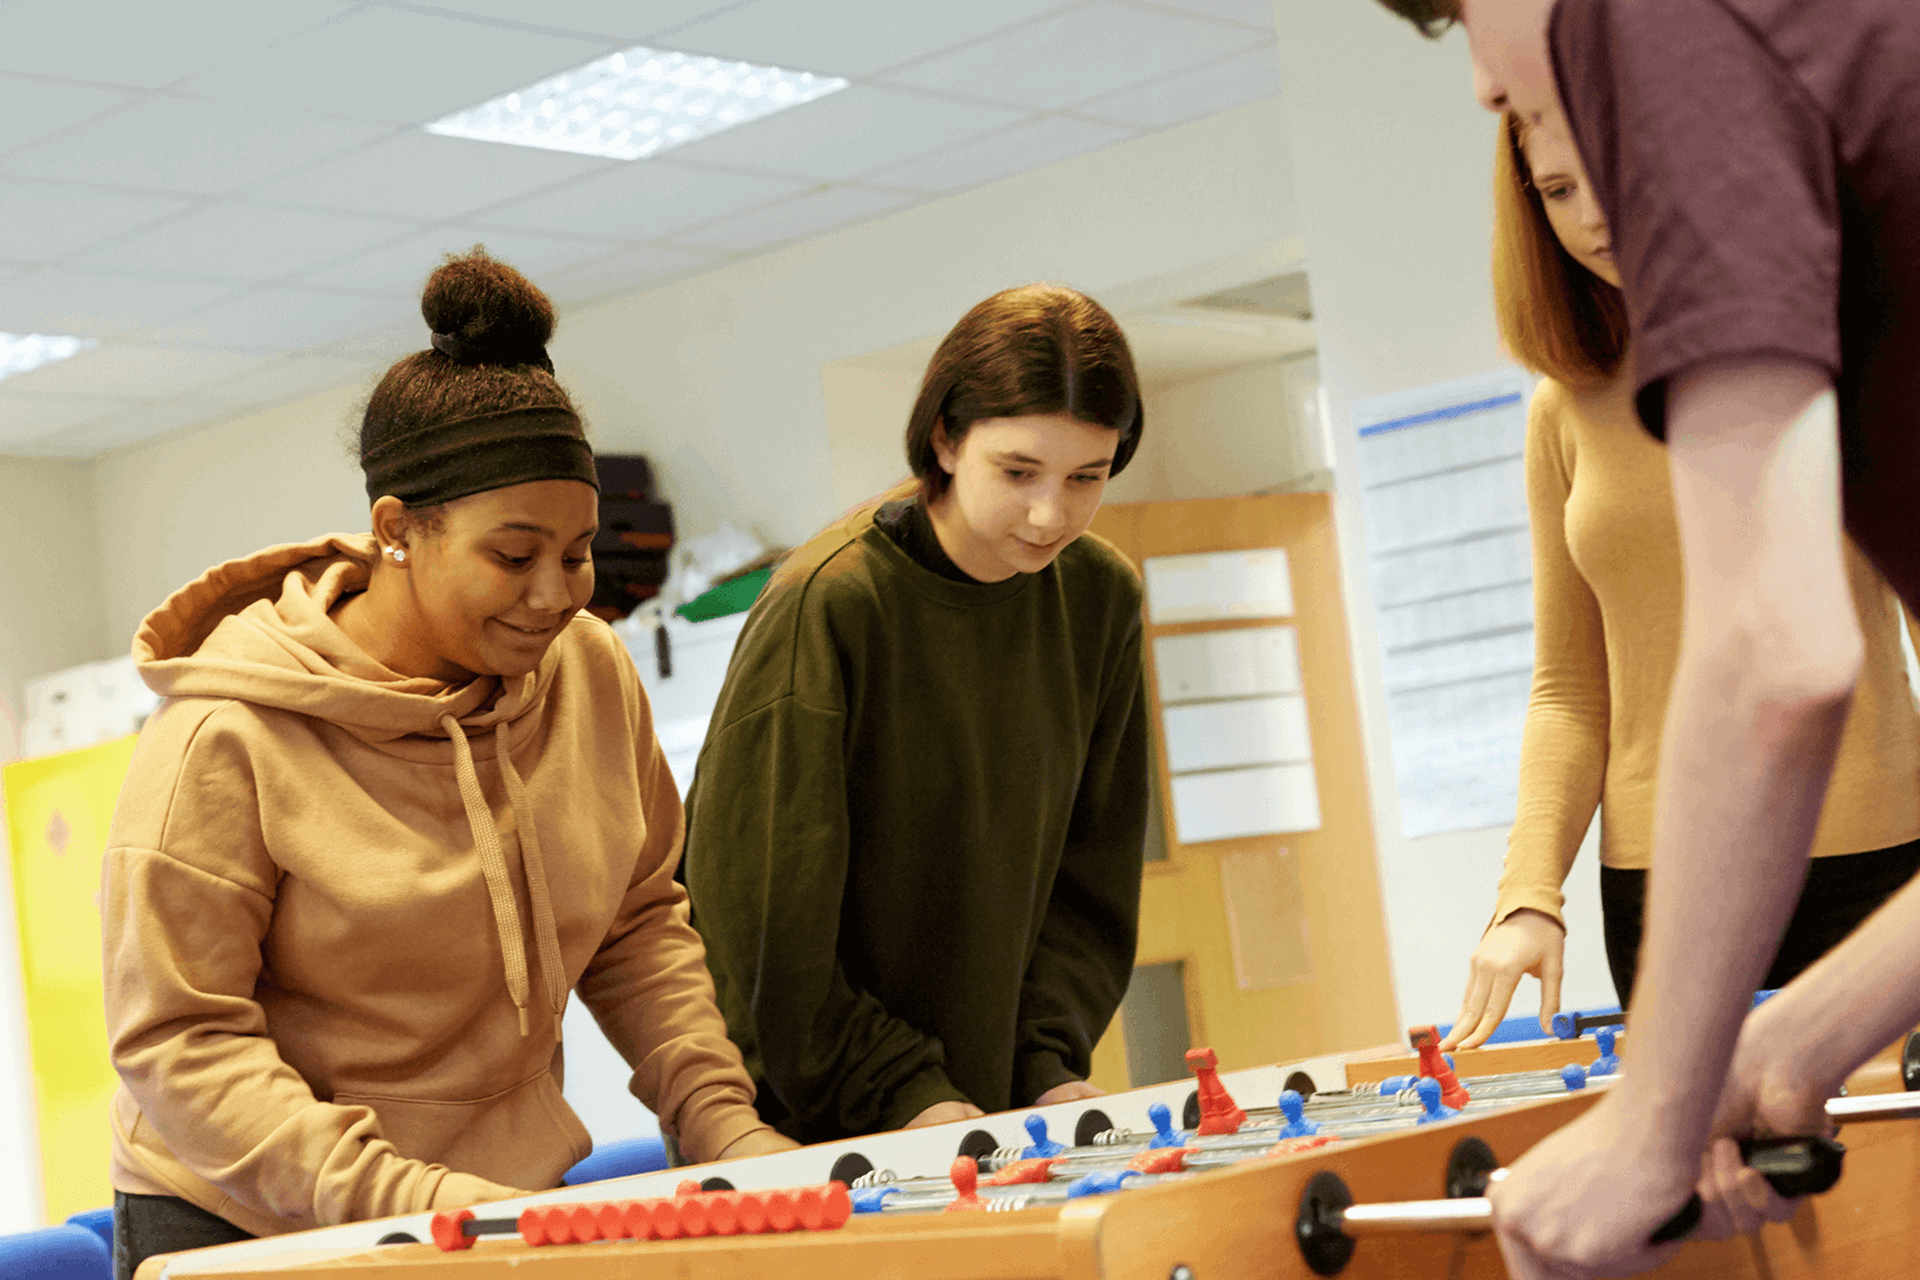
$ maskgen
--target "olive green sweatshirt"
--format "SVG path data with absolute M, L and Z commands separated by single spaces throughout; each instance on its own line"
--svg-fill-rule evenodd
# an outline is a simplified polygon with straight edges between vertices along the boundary
M 1665 447 L 1641 428 L 1630 398 L 1631 374 L 1623 371 L 1607 384 L 1577 392 L 1553 380 L 1542 381 L 1532 401 L 1525 451 L 1533 547 L 1536 659 L 1522 745 L 1518 811 L 1510 837 L 1494 920 L 1528 907 L 1561 919 L 1562 889 L 1597 805 L 1602 813 L 1601 862 L 1615 868 L 1649 868 L 1659 747 L 1681 634 L 1682 578 L 1679 538 Z M 1920 837 L 1920 716 L 1906 674 L 1899 636 L 1904 611 L 1887 584 L 1849 538 L 1845 562 L 1865 644 L 1864 659 L 1812 850 L 1815 856 L 1876 851 Z
M 1043 571 L 989 584 L 951 581 L 915 562 L 862 510 L 791 555 L 756 604 L 736 648 L 689 798 L 688 884 L 729 1030 L 756 1079 L 760 1112 L 784 1132 L 808 1142 L 897 1127 L 932 1103 L 963 1098 L 990 1112 L 1028 1104 L 1047 1088 L 1088 1073 L 1092 1049 L 1125 992 L 1134 956 L 1146 813 L 1147 715 L 1141 665 L 1141 585 L 1133 569 L 1108 543 L 1084 534 Z

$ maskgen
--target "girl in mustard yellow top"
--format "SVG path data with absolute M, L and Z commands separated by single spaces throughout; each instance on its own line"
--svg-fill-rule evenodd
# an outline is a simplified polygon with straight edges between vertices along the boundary
M 1546 375 L 1533 399 L 1525 445 L 1533 542 L 1536 662 L 1523 739 L 1518 807 L 1491 925 L 1472 957 L 1469 985 L 1447 1047 L 1481 1044 L 1503 1018 L 1522 974 L 1540 979 L 1542 1025 L 1557 1011 L 1565 933 L 1562 888 L 1594 812 L 1600 807 L 1603 928 L 1610 969 L 1623 1006 L 1632 994 L 1651 849 L 1656 763 L 1681 630 L 1682 586 L 1678 533 L 1665 452 L 1634 417 L 1625 310 L 1604 224 L 1572 143 L 1551 128 L 1524 130 L 1509 115 L 1496 154 L 1495 297 L 1505 344 L 1523 363 Z M 1781 987 L 1839 941 L 1920 868 L 1920 721 L 1899 642 L 1903 613 L 1893 592 L 1851 541 L 1847 544 L 1850 585 L 1865 639 L 1865 660 L 1820 822 L 1808 880 L 1764 986 Z

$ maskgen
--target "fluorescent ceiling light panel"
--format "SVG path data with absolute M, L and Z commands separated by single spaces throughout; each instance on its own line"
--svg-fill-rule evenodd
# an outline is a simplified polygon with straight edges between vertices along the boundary
M 68 358 L 98 345 L 94 339 L 60 335 L 16 334 L 0 332 L 0 379 L 26 372 L 44 365 Z
M 426 125 L 430 133 L 626 160 L 643 158 L 846 88 L 846 79 L 685 53 L 634 47 Z

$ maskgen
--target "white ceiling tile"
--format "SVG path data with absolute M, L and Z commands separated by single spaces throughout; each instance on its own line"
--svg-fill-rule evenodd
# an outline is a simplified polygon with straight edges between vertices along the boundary
M 1020 121 L 1023 112 L 857 84 L 833 95 L 690 144 L 677 153 L 687 161 L 832 181 L 844 179 L 965 141 Z
M 342 258 L 303 274 L 299 282 L 328 288 L 377 292 L 397 297 L 417 298 L 429 275 L 448 254 L 465 252 L 476 244 L 484 245 L 489 253 L 517 268 L 538 284 L 542 272 L 560 270 L 604 255 L 621 246 L 611 242 L 566 239 L 516 231 L 484 230 L 469 226 L 441 227 L 365 253 Z
M 22 177 L 171 192 L 219 195 L 392 133 L 392 126 L 325 116 L 268 110 L 188 98 L 153 97 L 96 121 L 0 157 L 0 172 Z
M 1144 2 L 1162 8 L 1178 9 L 1195 15 L 1223 21 L 1231 21 L 1272 31 L 1275 23 L 1273 0 L 1144 0 Z
M 436 0 L 435 9 L 600 37 L 617 42 L 638 42 L 733 6 L 739 0 L 543 0 L 536 12 L 523 0 Z
M 225 407 L 192 394 L 125 406 L 72 429 L 52 432 L 29 441 L 9 446 L 7 451 L 15 455 L 64 458 L 90 458 L 224 416 Z
M 155 195 L 102 191 L 60 184 L 18 181 L 0 178 L 0 227 L 5 228 L 5 255 L 16 261 L 49 261 L 104 239 L 146 226 L 193 207 L 190 201 Z
M 384 366 L 376 367 L 364 360 L 310 355 L 296 355 L 273 360 L 232 378 L 209 384 L 192 394 L 209 403 L 225 405 L 236 412 L 339 387 L 361 385 L 369 389 L 384 371 Z
M 68 359 L 6 379 L 12 390 L 22 394 L 148 397 L 172 396 L 236 374 L 260 361 L 259 355 L 115 343 L 105 344 Z
M 485 224 L 634 240 L 661 237 L 677 230 L 803 191 L 809 184 L 802 180 L 735 173 L 673 163 L 669 160 L 641 160 L 623 163 L 604 173 L 486 211 L 472 219 Z
M 901 187 L 939 194 L 974 186 L 1111 145 L 1136 135 L 1133 129 L 1057 116 L 1048 116 L 863 177 L 863 181 L 882 186 Z
M 668 43 L 675 48 L 796 69 L 854 77 L 869 75 L 1059 9 L 1069 0 L 971 0 L 963 4 L 909 4 L 891 0 L 751 0 L 674 31 Z
M 218 204 L 89 250 L 75 260 L 79 265 L 156 274 L 166 273 L 244 281 L 272 279 L 404 235 L 418 224 L 355 215 L 249 206 L 231 202 Z
M 1277 96 L 1282 92 L 1277 48 L 1267 46 L 1081 105 L 1075 111 L 1153 131 L 1251 102 Z
M 771 206 L 700 228 L 679 237 L 686 244 L 737 251 L 755 250 L 782 241 L 820 234 L 881 215 L 913 202 L 913 197 L 887 192 L 879 192 L 843 187 L 835 187 L 779 202 Z
M 107 337 L 144 325 L 153 325 L 238 292 L 230 285 L 146 279 L 132 276 L 95 274 L 52 267 L 0 285 L 0 330 L 68 334 L 90 337 Z
M 1057 109 L 1243 50 L 1262 37 L 1249 29 L 1103 0 L 1097 0 L 888 75 L 890 83 L 1036 108 Z
M 417 129 L 408 129 L 395 136 L 330 161 L 277 178 L 246 193 L 248 198 L 433 220 L 451 219 L 544 188 L 603 170 L 619 162 L 560 152 L 433 135 Z
M 134 3 L 123 0 L 14 0 L 0 7 L 0 26 L 6 33 L 0 44 L 0 70 L 154 89 L 347 11 L 352 6 L 332 0 L 186 0 Z
M 346 339 L 324 345 L 304 354 L 359 362 L 365 364 L 376 376 L 382 374 L 393 362 L 405 355 L 428 348 L 428 331 L 416 308 L 411 319 L 382 325 Z
M 144 330 L 139 336 L 145 340 L 165 344 L 200 345 L 278 352 L 302 349 L 353 335 L 392 318 L 396 307 L 391 300 L 284 287 L 264 287 L 179 317 L 163 325 Z
M 406 124 L 418 124 L 472 106 L 609 53 L 606 43 L 501 28 L 460 19 L 372 7 L 279 42 L 263 54 L 245 56 L 188 79 L 179 87 L 208 97 Z
M 564 307 L 636 291 L 655 282 L 708 267 L 721 260 L 723 255 L 716 251 L 668 248 L 662 246 L 644 245 L 565 270 L 545 275 L 540 282 L 542 288 L 558 306 Z
M 0 382 L 0 452 L 26 441 L 92 421 L 110 412 L 129 407 L 133 402 L 124 399 L 82 396 L 62 397 L 10 394 L 4 384 Z
M 131 94 L 90 86 L 67 84 L 0 74 L 0 153 L 63 130 L 131 100 Z M 4 21 L 4 11 L 0 11 L 0 21 Z

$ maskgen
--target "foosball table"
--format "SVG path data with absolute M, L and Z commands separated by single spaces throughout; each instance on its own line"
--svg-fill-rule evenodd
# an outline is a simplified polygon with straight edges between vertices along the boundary
M 453 1213 L 421 1214 L 353 1224 L 149 1259 L 137 1280 L 281 1278 L 379 1280 L 497 1274 L 553 1280 L 610 1280 L 633 1273 L 695 1278 L 1038 1280 L 1220 1280 L 1243 1277 L 1504 1277 L 1483 1194 L 1490 1174 L 1587 1109 L 1614 1078 L 1614 1033 L 1442 1054 L 1430 1027 L 1410 1033 L 1420 1055 L 1337 1056 L 1222 1074 L 1206 1049 L 1189 1054 L 1195 1080 L 918 1130 L 873 1135 L 754 1158 L 578 1186 Z M 1792 1220 L 1738 1240 L 1690 1243 L 1656 1276 L 1769 1280 L 1838 1275 L 1854 1280 L 1910 1274 L 1906 1205 L 1920 1178 L 1920 1092 L 1920 1043 L 1887 1051 L 1857 1074 L 1828 1111 L 1843 1127 L 1844 1173 L 1826 1194 L 1809 1197 Z M 1784 1151 L 1786 1182 L 1833 1183 L 1838 1147 Z

